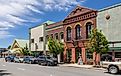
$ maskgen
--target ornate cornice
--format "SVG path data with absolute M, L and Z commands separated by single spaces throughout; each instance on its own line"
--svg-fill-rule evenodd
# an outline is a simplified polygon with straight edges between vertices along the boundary
M 63 21 L 64 25 L 70 24 L 76 22 L 81 21 L 92 18 L 97 16 L 97 13 L 95 12 L 88 12 L 88 13 L 81 15 L 76 16 L 71 18 L 67 18 Z

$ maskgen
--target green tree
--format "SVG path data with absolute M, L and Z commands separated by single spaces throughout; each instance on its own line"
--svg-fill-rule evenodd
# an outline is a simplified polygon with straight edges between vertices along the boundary
M 57 58 L 57 55 L 63 52 L 64 50 L 64 44 L 61 42 L 57 40 L 50 38 L 48 40 L 48 45 L 49 51 L 52 55 L 53 53 L 53 56 Z
M 102 30 L 98 31 L 97 29 L 93 29 L 91 33 L 91 37 L 89 41 L 89 47 L 90 51 L 94 53 L 95 51 L 95 61 L 94 59 L 95 66 L 96 64 L 97 66 L 96 61 L 97 54 L 101 54 L 106 53 L 109 49 L 108 45 L 109 47 L 108 42 L 108 41 L 101 31 Z
M 9 45 L 8 48 L 9 50 L 11 47 L 11 45 Z

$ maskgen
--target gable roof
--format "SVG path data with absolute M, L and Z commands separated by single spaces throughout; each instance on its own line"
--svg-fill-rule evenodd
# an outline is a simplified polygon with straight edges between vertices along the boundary
M 26 47 L 26 44 L 28 48 L 29 44 L 29 40 L 19 39 L 15 39 L 19 45 L 19 46 L 23 48 Z
M 36 26 L 34 26 L 28 29 L 30 29 L 35 28 L 44 24 L 50 25 L 51 24 L 56 23 L 54 22 L 49 20 L 47 21 L 46 21 Z
M 11 46 L 11 50 L 15 42 L 17 42 L 19 46 L 19 47 L 23 48 L 26 47 L 26 44 L 28 49 L 29 47 L 29 40 L 19 39 L 15 39 L 12 44 Z
M 98 11 L 90 8 L 89 8 L 78 5 L 77 5 L 75 9 L 70 12 L 70 14 L 65 18 L 70 18 L 76 16 L 89 12 L 94 11 Z

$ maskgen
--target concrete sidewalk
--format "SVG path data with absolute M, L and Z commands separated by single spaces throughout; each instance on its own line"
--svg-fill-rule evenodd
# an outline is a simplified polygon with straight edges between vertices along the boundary
M 84 65 L 72 64 L 60 64 L 59 66 L 71 67 L 80 68 L 90 69 L 101 70 L 105 70 L 102 68 L 97 68 L 92 66 L 94 65 Z

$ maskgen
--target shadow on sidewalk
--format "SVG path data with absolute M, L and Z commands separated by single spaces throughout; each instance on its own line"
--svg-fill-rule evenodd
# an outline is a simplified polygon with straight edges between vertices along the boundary
M 9 75 L 11 75 L 11 73 L 6 73 L 7 70 L 0 70 L 0 76 Z

